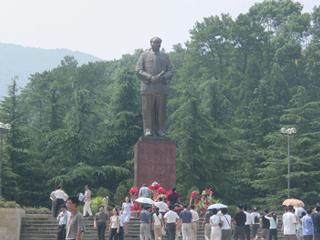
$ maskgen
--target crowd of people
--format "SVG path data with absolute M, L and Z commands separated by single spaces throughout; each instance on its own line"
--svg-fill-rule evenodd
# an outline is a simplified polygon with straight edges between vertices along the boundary
M 140 213 L 140 240 L 147 240 L 152 239 L 161 240 L 164 234 L 168 240 L 177 240 L 181 234 L 183 240 L 196 240 L 199 227 L 199 215 L 194 205 L 179 204 L 179 195 L 173 186 L 171 193 L 166 197 L 165 202 L 162 196 L 158 197 L 153 204 L 141 204 L 142 209 Z M 249 213 L 247 206 L 237 205 L 237 211 L 232 218 L 228 213 L 228 208 L 212 208 L 206 212 L 201 226 L 204 230 L 205 240 L 231 240 L 232 236 L 236 240 L 251 240 L 249 239 L 258 240 L 258 229 L 261 228 L 260 236 L 261 240 L 278 240 L 277 231 L 279 221 L 275 212 L 270 212 L 266 209 L 260 214 L 255 207 Z M 82 234 L 85 231 L 84 218 L 88 212 L 90 217 L 92 214 L 90 207 L 91 199 L 91 192 L 86 184 L 84 195 L 81 197 L 84 202 L 83 214 L 79 213 L 76 209 L 79 204 L 79 197 L 69 197 L 59 186 L 51 193 L 50 198 L 52 201 L 52 215 L 57 218 L 59 223 L 57 239 L 75 239 L 79 240 Z M 282 218 L 282 232 L 287 240 L 320 240 L 320 205 L 316 206 L 312 209 L 305 210 L 288 205 Z M 99 240 L 105 240 L 105 233 L 109 231 L 109 240 L 123 240 L 124 236 L 128 234 L 128 225 L 131 215 L 132 199 L 126 197 L 121 207 L 115 207 L 110 218 L 102 205 L 94 218 L 94 228 L 97 229 Z M 140 188 L 139 197 L 150 198 L 152 194 L 149 188 L 145 184 Z

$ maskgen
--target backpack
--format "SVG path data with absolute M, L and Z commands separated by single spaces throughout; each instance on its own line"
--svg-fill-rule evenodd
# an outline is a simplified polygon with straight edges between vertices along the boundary
M 257 215 L 255 215 L 254 219 L 254 223 L 259 223 L 259 219 Z

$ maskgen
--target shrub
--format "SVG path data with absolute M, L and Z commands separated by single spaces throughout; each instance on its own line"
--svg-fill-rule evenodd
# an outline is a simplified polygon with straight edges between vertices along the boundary
M 116 190 L 116 192 L 114 196 L 114 203 L 121 206 L 124 201 L 125 197 L 128 195 L 128 191 L 127 188 L 122 185 L 119 185 Z

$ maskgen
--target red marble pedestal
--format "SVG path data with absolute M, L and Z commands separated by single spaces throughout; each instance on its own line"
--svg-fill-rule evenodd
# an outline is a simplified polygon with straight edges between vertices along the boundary
M 135 146 L 134 161 L 134 186 L 139 189 L 145 182 L 148 186 L 154 182 L 158 183 L 167 190 L 172 188 L 176 183 L 176 144 L 171 141 L 169 137 L 141 137 Z

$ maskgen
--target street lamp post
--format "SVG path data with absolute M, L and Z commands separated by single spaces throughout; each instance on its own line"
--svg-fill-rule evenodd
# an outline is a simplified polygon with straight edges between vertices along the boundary
M 2 191 L 1 185 L 2 187 L 2 157 L 3 141 L 3 133 L 4 129 L 6 131 L 10 131 L 11 127 L 10 124 L 5 124 L 1 122 L 0 123 L 0 197 L 2 196 L 2 192 L 1 189 Z
M 281 133 L 283 134 L 287 134 L 288 136 L 288 200 L 290 197 L 290 137 L 294 138 L 293 137 L 293 135 L 297 132 L 296 128 L 291 128 L 285 129 L 287 128 L 281 128 Z

